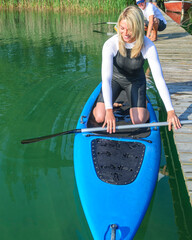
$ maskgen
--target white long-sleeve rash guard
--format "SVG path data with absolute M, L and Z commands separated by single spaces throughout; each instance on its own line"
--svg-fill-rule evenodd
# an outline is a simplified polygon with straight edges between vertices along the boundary
M 169 92 L 164 79 L 161 66 L 156 48 L 154 44 L 151 40 L 146 37 L 144 37 L 144 45 L 141 51 L 142 54 L 144 59 L 147 59 L 151 70 L 154 81 L 159 93 L 167 111 L 173 110 L 173 108 Z M 113 57 L 115 57 L 119 49 L 118 40 L 118 35 L 115 35 L 106 41 L 104 44 L 102 52 L 102 89 L 105 106 L 106 109 L 111 109 L 113 108 L 112 103 L 112 93 L 111 84 L 113 73 Z M 134 44 L 135 43 L 126 43 L 126 48 L 131 49 L 133 48 Z

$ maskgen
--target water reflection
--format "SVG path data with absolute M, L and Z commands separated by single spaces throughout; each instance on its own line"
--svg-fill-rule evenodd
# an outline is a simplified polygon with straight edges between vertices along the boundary
M 55 138 L 42 142 L 24 146 L 20 144 L 20 140 L 26 138 L 46 135 L 75 128 L 78 118 L 86 100 L 100 80 L 100 54 L 102 43 L 106 39 L 95 36 L 90 29 L 91 23 L 88 18 L 75 16 L 70 18 L 64 14 L 39 13 L 35 12 L 1 12 L 0 21 L 1 30 L 0 35 L 0 68 L 1 72 L 0 89 L 0 128 L 1 132 L 0 151 L 0 162 L 1 170 L 0 181 L 1 197 L 0 201 L 1 233 L 1 239 L 92 239 L 82 211 L 74 181 L 73 158 L 73 135 Z M 94 19 L 97 21 L 98 15 Z

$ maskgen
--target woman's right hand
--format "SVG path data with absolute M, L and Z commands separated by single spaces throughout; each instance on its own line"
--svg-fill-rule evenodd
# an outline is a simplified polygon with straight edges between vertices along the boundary
M 169 124 L 168 127 L 168 128 L 170 132 L 172 128 L 172 124 L 175 128 L 176 129 L 177 129 L 181 128 L 181 124 L 179 119 L 175 113 L 175 111 L 173 110 L 171 110 L 167 112 L 167 120 Z
M 107 109 L 106 112 L 105 119 L 104 123 L 102 127 L 105 127 L 107 124 L 107 132 L 111 134 L 112 132 L 115 133 L 116 127 L 116 120 L 113 113 L 113 109 Z

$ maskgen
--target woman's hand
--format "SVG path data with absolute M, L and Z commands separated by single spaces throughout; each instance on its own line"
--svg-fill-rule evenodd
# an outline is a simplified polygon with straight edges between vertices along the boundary
M 172 128 L 172 124 L 176 130 L 177 129 L 181 128 L 181 124 L 179 119 L 175 113 L 175 111 L 173 110 L 169 111 L 167 113 L 167 120 L 169 124 L 168 127 L 168 128 L 170 132 Z
M 112 132 L 115 133 L 116 125 L 116 120 L 113 113 L 113 109 L 107 109 L 106 112 L 105 119 L 104 123 L 102 127 L 105 127 L 107 124 L 107 132 L 111 134 Z

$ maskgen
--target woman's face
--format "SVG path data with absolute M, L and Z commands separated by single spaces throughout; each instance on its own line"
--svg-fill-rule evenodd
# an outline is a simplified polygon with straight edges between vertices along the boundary
M 127 27 L 127 23 L 126 20 L 121 20 L 119 24 L 119 29 L 121 36 L 125 43 L 131 43 L 135 41 L 135 38 L 132 37 L 132 31 L 128 25 Z

